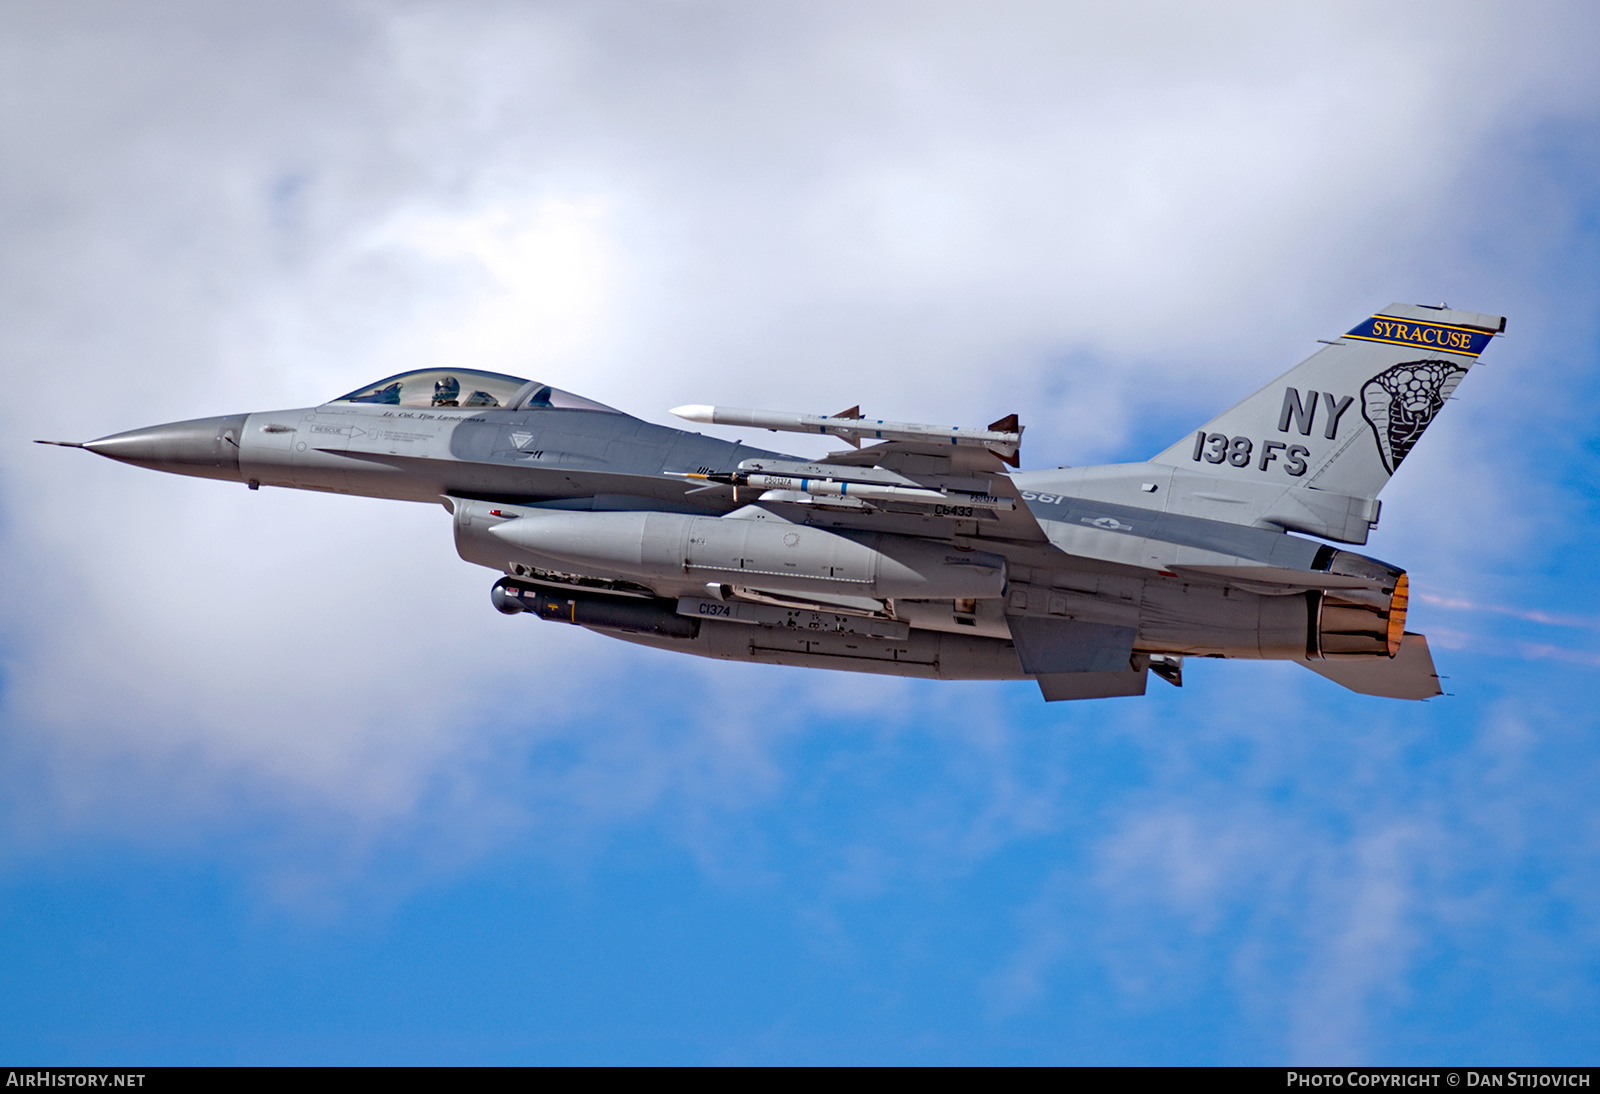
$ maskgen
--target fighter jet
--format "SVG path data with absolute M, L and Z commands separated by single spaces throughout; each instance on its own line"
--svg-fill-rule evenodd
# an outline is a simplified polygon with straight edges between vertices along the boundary
M 1506 320 L 1439 306 L 1394 304 L 1326 343 L 1309 359 L 1144 463 L 1018 471 L 1022 427 L 1015 414 L 980 429 L 867 419 L 857 407 L 827 416 L 686 405 L 671 412 L 687 421 L 835 437 L 850 447 L 810 459 L 653 424 L 546 383 L 472 369 L 438 368 L 397 374 L 316 407 L 222 416 L 142 428 L 73 446 L 139 467 L 226 481 L 440 504 L 451 514 L 460 557 L 500 573 L 490 597 L 500 612 L 569 624 L 635 643 L 719 659 L 939 679 L 1035 680 L 1046 701 L 1143 695 L 1150 673 L 1180 687 L 1185 657 L 1291 660 L 1356 693 L 1423 700 L 1441 692 L 1425 636 L 1405 631 L 1409 581 L 1404 569 L 1333 544 L 1364 545 L 1380 514 L 1378 496 Z

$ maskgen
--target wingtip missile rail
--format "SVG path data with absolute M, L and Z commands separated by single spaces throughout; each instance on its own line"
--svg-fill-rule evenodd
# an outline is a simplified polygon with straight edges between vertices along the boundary
M 860 417 L 857 407 L 834 417 L 693 404 L 674 408 L 669 412 L 683 419 L 708 424 L 755 427 L 780 432 L 817 433 L 837 436 L 856 446 L 864 440 L 890 440 L 942 445 L 986 447 L 1015 467 L 1022 431 L 1014 414 L 983 429 L 867 419 Z

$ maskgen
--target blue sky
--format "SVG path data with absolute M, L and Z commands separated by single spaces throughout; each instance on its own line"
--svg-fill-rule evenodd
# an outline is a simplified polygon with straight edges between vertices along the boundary
M 1600 1016 L 1600 602 L 1592 575 L 1600 446 L 1596 18 L 1582 5 L 1075 5 L 726 4 L 287 4 L 256 12 L 191 5 L 12 4 L 0 16 L 0 365 L 12 398 L 0 419 L 0 1056 L 18 1062 L 1593 1062 Z M 171 478 L 32 444 L 190 417 L 315 403 L 383 375 L 440 361 L 539 377 L 657 421 L 682 402 L 870 412 L 917 421 L 1023 414 L 1025 467 L 1144 459 L 1393 299 L 1507 314 L 1510 325 L 1390 486 L 1369 553 L 1406 566 L 1450 696 L 1417 706 L 1358 697 L 1291 665 L 1191 662 L 1181 691 L 1155 682 L 1145 699 L 1045 705 L 1030 684 L 938 684 L 700 662 L 490 610 L 490 574 L 456 558 L 442 510 Z

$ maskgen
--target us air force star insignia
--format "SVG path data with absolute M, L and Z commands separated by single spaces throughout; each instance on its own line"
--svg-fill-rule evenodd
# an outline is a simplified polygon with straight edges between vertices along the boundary
M 1440 360 L 1420 360 L 1395 365 L 1369 380 L 1362 388 L 1363 414 L 1374 431 L 1385 468 L 1393 475 L 1466 373 L 1466 369 L 1451 362 Z

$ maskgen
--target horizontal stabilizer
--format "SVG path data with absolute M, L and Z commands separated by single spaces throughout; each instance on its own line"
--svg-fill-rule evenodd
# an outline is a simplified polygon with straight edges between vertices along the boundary
M 1318 674 L 1360 694 L 1391 698 L 1420 700 L 1443 694 L 1425 635 L 1407 632 L 1403 637 L 1400 649 L 1395 657 L 1369 660 L 1302 660 L 1302 664 Z
M 1312 589 L 1329 590 L 1380 590 L 1394 587 L 1395 577 L 1386 573 L 1372 576 L 1339 574 L 1313 570 L 1302 570 L 1268 566 L 1191 566 L 1172 564 L 1171 571 L 1181 576 L 1193 575 L 1220 580 L 1233 586 L 1270 595 L 1284 594 Z

